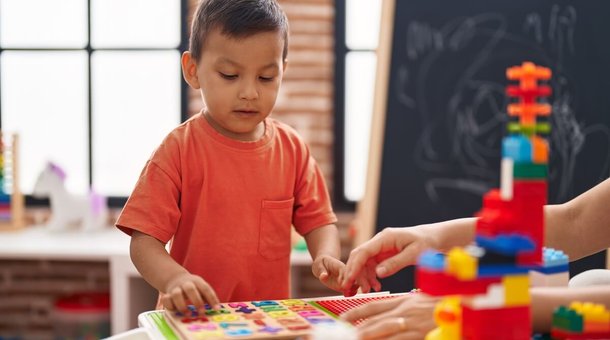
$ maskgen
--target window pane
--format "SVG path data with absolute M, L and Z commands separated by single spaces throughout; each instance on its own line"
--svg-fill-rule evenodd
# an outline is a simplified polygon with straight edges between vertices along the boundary
M 176 48 L 180 43 L 180 0 L 91 0 L 92 12 L 92 31 L 91 39 L 93 48 L 129 47 L 159 47 Z
M 381 9 L 382 0 L 347 0 L 346 5 L 346 44 L 349 49 L 376 49 L 378 44 Z
M 138 177 L 147 159 L 164 138 L 180 121 L 180 95 L 181 91 L 180 56 L 179 51 L 164 51 L 148 52 L 95 52 L 92 57 L 93 165 L 93 182 L 96 189 L 105 195 L 116 196 L 128 196 L 133 188 Z
M 0 0 L 0 47 L 5 48 L 49 48 L 53 47 L 64 48 L 83 48 L 87 42 L 87 0 Z
M 375 52 L 351 52 L 346 55 L 345 104 L 345 169 L 344 178 L 345 196 L 348 200 L 357 201 L 361 199 L 364 193 L 369 149 L 370 128 L 373 106 L 373 100 L 375 80 L 376 56 Z
M 87 95 L 88 89 L 87 72 L 88 60 L 86 52 L 28 52 L 6 51 L 0 55 L 1 79 L 2 129 L 8 132 L 18 132 L 20 136 L 20 182 L 23 192 L 27 194 L 31 193 L 37 176 L 43 169 L 47 161 L 54 161 L 66 171 L 67 177 L 66 184 L 69 191 L 76 193 L 86 193 L 88 186 L 88 141 L 87 114 L 88 106 Z

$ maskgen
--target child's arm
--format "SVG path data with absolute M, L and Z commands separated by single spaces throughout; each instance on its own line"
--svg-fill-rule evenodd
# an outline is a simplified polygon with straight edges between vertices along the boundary
M 560 306 L 568 306 L 573 302 L 589 302 L 603 304 L 610 307 L 610 286 L 599 285 L 595 286 L 572 288 L 564 287 L 538 287 L 530 289 L 532 299 L 531 304 L 532 308 L 533 326 L 535 332 L 548 332 L 551 327 L 552 315 L 555 309 Z
M 610 178 L 601 183 L 570 201 L 560 205 L 545 206 L 546 226 L 546 245 L 553 248 L 562 250 L 568 254 L 571 261 L 584 257 L 610 247 L 610 234 L 607 227 L 610 222 L 610 210 L 607 205 L 610 200 Z
M 341 291 L 339 278 L 345 265 L 340 260 L 340 243 L 338 231 L 334 224 L 330 224 L 325 226 L 317 228 L 308 233 L 304 237 L 313 260 L 312 269 L 313 274 L 323 283 L 330 288 L 337 291 Z
M 214 291 L 211 286 L 200 277 L 190 273 L 171 258 L 167 252 L 163 243 L 151 236 L 134 230 L 132 236 L 130 246 L 130 253 L 132 261 L 145 280 L 162 293 L 162 300 L 163 304 L 167 309 L 185 311 L 187 310 L 187 301 L 199 308 L 203 308 L 205 302 L 217 308 L 219 302 Z

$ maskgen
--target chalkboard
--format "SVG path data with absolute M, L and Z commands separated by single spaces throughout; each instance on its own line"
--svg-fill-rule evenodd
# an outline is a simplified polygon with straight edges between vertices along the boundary
M 360 225 L 357 244 L 369 238 L 373 232 L 389 226 L 410 226 L 473 215 L 481 207 L 482 197 L 489 189 L 499 186 L 500 144 L 507 123 L 506 68 L 527 60 L 551 69 L 553 96 L 548 100 L 552 104 L 549 175 L 549 204 L 566 202 L 608 177 L 610 167 L 610 1 L 600 0 L 574 1 L 518 0 L 504 1 L 399 0 L 384 2 L 378 62 L 375 105 L 371 136 L 371 149 L 365 197 L 357 208 Z M 403 291 L 412 287 L 411 274 L 407 272 L 384 281 L 384 289 Z M 572 268 L 574 272 L 605 265 L 604 254 L 599 254 Z

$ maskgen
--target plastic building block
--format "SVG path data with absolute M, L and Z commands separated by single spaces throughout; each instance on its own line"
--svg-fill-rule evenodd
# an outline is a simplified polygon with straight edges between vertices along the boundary
M 517 234 L 512 235 L 500 235 L 496 237 L 492 237 L 476 236 L 476 243 L 482 247 L 504 255 L 515 255 L 521 252 L 535 250 L 535 243 L 529 237 Z
M 426 335 L 426 340 L 461 340 L 461 324 L 462 322 L 460 301 L 460 297 L 449 297 L 444 299 L 436 305 L 434 312 L 434 318 L 438 327 Z
M 534 125 L 528 125 L 524 126 L 516 122 L 509 122 L 507 125 L 507 131 L 512 134 L 518 133 L 523 134 L 527 136 L 531 136 L 535 134 L 549 134 L 551 130 L 550 124 L 547 122 L 539 122 Z
M 554 312 L 552 320 L 553 328 L 557 327 L 564 330 L 574 332 L 583 332 L 583 320 L 582 316 L 575 311 L 564 306 L 561 306 Z
M 540 97 L 545 97 L 551 95 L 551 90 L 549 86 L 543 85 L 538 86 L 538 80 L 545 80 L 550 79 L 551 71 L 547 68 L 537 66 L 530 62 L 525 62 L 520 66 L 511 67 L 507 71 L 507 77 L 512 80 L 519 80 L 519 86 L 507 86 L 507 94 L 513 97 L 517 97 L 521 100 L 517 103 L 509 104 L 507 108 L 509 115 L 515 116 L 519 116 L 520 124 L 524 126 L 535 126 L 537 116 L 548 116 L 551 112 L 551 105 L 544 103 L 540 103 L 536 100 Z
M 502 144 L 502 157 L 512 159 L 516 163 L 532 163 L 533 149 L 532 144 L 529 138 L 521 135 L 516 135 L 504 138 Z
M 443 271 L 445 267 L 445 258 L 443 254 L 430 250 L 426 250 L 420 256 L 418 260 L 418 265 L 427 269 L 432 270 Z
M 426 270 L 426 269 L 418 267 L 416 271 L 416 284 L 421 290 L 427 294 L 437 296 L 451 295 L 460 294 L 465 295 L 486 294 L 488 285 L 495 283 L 500 283 L 502 278 L 498 277 L 476 278 L 476 280 L 468 281 L 462 281 L 451 275 L 445 273 Z
M 529 277 L 526 273 L 526 275 L 522 275 L 506 276 L 503 277 L 503 283 L 505 295 L 505 299 L 506 305 L 511 307 L 516 306 L 520 306 L 529 305 L 531 300 L 529 289 Z
M 508 201 L 512 200 L 513 196 L 513 183 L 514 173 L 513 175 L 514 167 L 514 161 L 510 158 L 504 157 L 501 162 L 500 193 L 501 200 Z
M 518 163 L 514 165 L 513 175 L 515 179 L 538 179 L 547 178 L 548 168 L 546 164 L 526 163 Z
M 544 139 L 538 136 L 531 136 L 532 154 L 532 159 L 534 163 L 541 164 L 547 164 L 549 157 L 549 147 L 548 142 Z
M 544 267 L 558 266 L 561 265 L 569 265 L 569 259 L 567 255 L 562 251 L 551 248 L 545 247 L 543 249 L 543 263 Z
M 446 265 L 446 273 L 454 275 L 460 280 L 465 281 L 470 281 L 476 279 L 477 269 L 477 259 L 473 256 L 468 253 L 461 248 L 454 248 L 449 251 L 447 258 Z
M 505 306 L 505 290 L 503 284 L 491 284 L 488 288 L 486 295 L 477 295 L 473 297 L 463 299 L 465 305 L 473 310 L 484 309 L 494 309 L 501 308 Z
M 427 339 L 503 339 L 510 340 L 531 338 L 530 292 L 530 282 L 567 281 L 567 257 L 560 252 L 545 249 L 543 257 L 544 226 L 544 206 L 547 202 L 547 181 L 549 154 L 549 145 L 546 139 L 538 134 L 549 134 L 551 129 L 547 118 L 551 113 L 551 106 L 541 98 L 551 95 L 551 87 L 537 82 L 550 79 L 551 71 L 547 68 L 537 66 L 529 61 L 518 66 L 507 69 L 507 77 L 520 83 L 507 87 L 507 95 L 514 98 L 507 108 L 508 115 L 513 117 L 506 126 L 510 134 L 502 140 L 501 189 L 493 189 L 483 196 L 483 207 L 477 214 L 475 245 L 464 249 L 452 249 L 447 256 L 429 251 L 420 257 L 416 273 L 417 285 L 424 293 L 435 296 L 460 295 L 460 299 L 449 308 L 445 299 L 436 307 L 435 317 L 438 327 L 428 335 Z M 601 330 L 606 316 L 604 312 L 592 307 L 580 307 L 584 314 L 591 315 L 587 330 Z
M 530 311 L 529 306 L 517 307 L 507 307 L 491 309 L 480 309 L 476 310 L 462 304 L 462 339 L 475 340 L 487 340 L 491 339 L 498 340 L 513 340 L 530 339 L 531 334 Z
M 570 309 L 574 310 L 578 313 L 583 316 L 584 324 L 583 331 L 588 333 L 591 332 L 606 332 L 610 331 L 610 312 L 606 309 L 604 305 L 600 304 L 588 303 L 574 302 L 570 305 Z

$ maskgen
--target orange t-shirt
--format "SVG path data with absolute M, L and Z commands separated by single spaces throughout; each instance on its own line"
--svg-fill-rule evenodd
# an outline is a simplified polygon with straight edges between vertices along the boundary
M 293 129 L 270 118 L 265 119 L 265 133 L 259 140 L 252 142 L 237 141 L 221 135 L 207 121 L 203 115 L 199 113 L 172 131 L 153 154 L 144 169 L 116 224 L 120 229 L 129 234 L 133 229 L 150 235 L 165 243 L 172 241 L 169 255 L 191 273 L 202 276 L 213 288 L 221 302 L 288 298 L 291 242 L 291 223 L 302 236 L 316 228 L 336 222 L 322 174 L 305 144 Z

